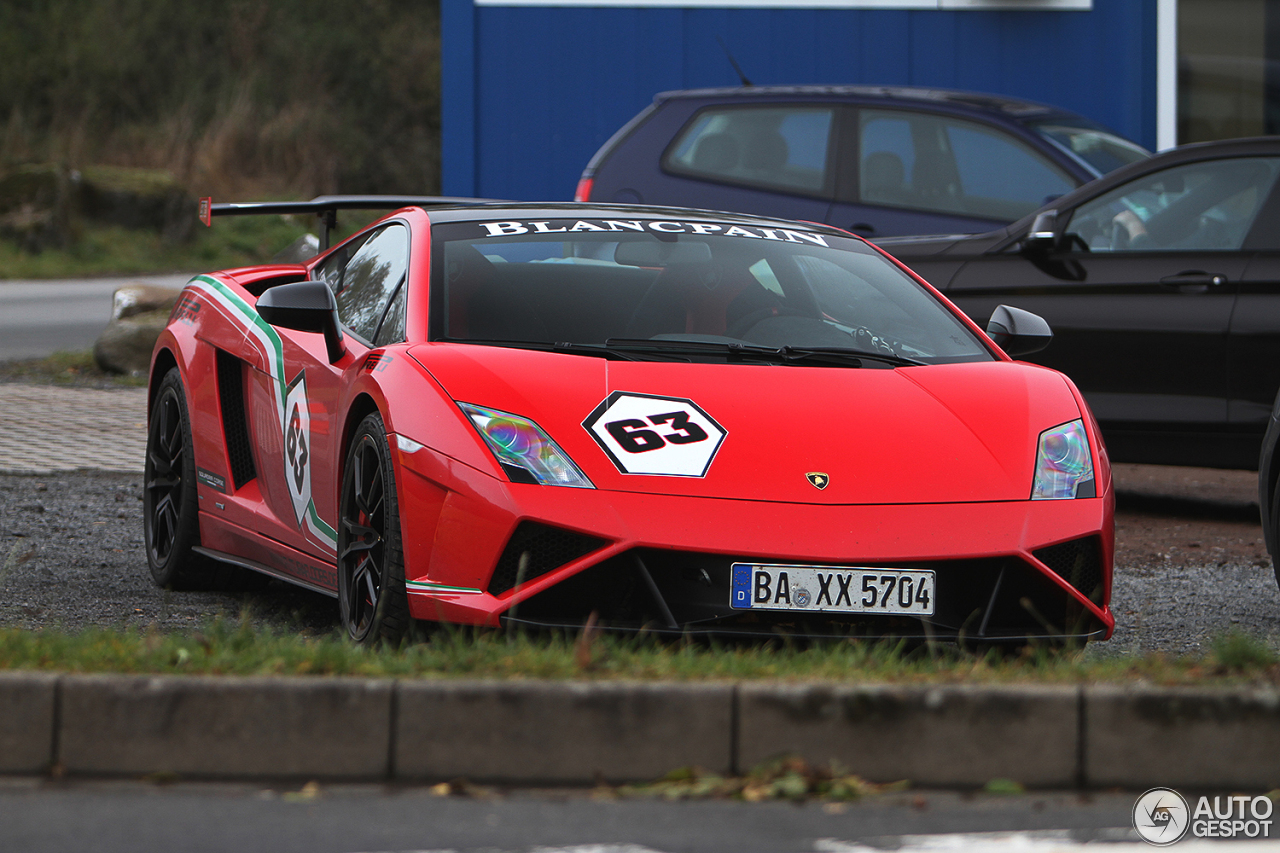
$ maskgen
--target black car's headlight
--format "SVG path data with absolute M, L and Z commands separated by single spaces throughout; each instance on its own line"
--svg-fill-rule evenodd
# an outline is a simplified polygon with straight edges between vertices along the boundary
M 594 488 L 593 484 L 547 434 L 531 420 L 505 412 L 459 402 L 459 406 L 474 425 L 511 481 L 582 488 Z
M 1082 420 L 1078 419 L 1044 431 L 1039 435 L 1035 472 L 1031 500 L 1083 498 L 1096 497 L 1095 476 L 1087 434 Z

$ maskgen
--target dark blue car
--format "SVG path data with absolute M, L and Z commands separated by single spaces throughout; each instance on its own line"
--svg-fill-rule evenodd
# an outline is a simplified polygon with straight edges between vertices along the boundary
M 872 238 L 916 234 L 986 232 L 1019 219 L 1048 201 L 1112 170 L 1150 156 L 1147 150 L 1078 115 L 1050 106 L 993 95 L 907 87 L 799 86 L 685 90 L 662 93 L 596 152 L 580 179 L 575 200 L 691 206 L 823 222 Z

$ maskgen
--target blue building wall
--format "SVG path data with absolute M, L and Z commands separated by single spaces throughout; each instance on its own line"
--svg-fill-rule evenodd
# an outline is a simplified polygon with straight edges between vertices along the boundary
M 736 85 L 740 83 L 717 39 L 722 39 L 754 84 L 899 84 L 975 90 L 1016 96 L 1055 104 L 1086 115 L 1151 148 L 1156 148 L 1156 0 L 1095 0 L 1090 11 L 931 11 L 707 8 L 475 6 L 471 0 L 442 0 L 443 193 L 527 200 L 568 200 L 588 159 L 611 134 L 665 89 Z

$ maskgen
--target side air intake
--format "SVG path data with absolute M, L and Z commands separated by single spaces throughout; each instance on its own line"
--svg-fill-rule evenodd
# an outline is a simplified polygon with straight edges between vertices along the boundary
M 500 557 L 488 586 L 488 593 L 498 596 L 521 584 L 526 583 L 604 546 L 607 540 L 525 520 L 519 524 Z M 523 572 L 521 568 L 522 557 L 524 561 Z
M 216 356 L 217 380 L 224 435 L 234 485 L 237 490 L 257 476 L 251 449 L 243 380 L 245 362 L 218 349 Z
M 1104 583 L 1101 548 L 1101 543 L 1097 536 L 1090 536 L 1047 547 L 1033 552 L 1034 556 L 1087 598 L 1097 604 L 1101 604 Z

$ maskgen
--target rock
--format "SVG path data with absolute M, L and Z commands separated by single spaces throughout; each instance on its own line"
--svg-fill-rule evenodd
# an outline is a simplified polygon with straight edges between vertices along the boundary
M 140 282 L 135 282 L 117 289 L 114 293 L 112 315 L 114 320 L 126 319 L 140 314 L 163 310 L 169 313 L 182 289 L 158 286 Z
M 169 309 L 164 309 L 131 315 L 122 319 L 112 319 L 95 343 L 93 350 L 95 362 L 105 372 L 144 376 L 149 368 L 151 354 L 159 335 L 166 325 L 169 317 Z
M 149 367 L 151 354 L 158 336 L 165 326 L 180 290 L 136 282 L 117 289 L 113 295 L 112 319 L 96 341 L 93 350 L 95 362 L 104 372 L 144 375 Z

